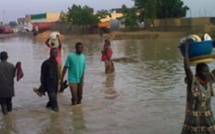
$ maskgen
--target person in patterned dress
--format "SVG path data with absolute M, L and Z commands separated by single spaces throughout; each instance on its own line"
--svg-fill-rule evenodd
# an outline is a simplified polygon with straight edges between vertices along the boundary
M 196 66 L 196 73 L 194 76 L 193 74 L 190 67 L 189 56 L 189 51 L 188 53 L 189 46 L 187 42 L 183 43 L 185 49 L 184 64 L 184 68 L 186 76 L 187 91 L 186 106 L 185 119 L 181 134 L 215 134 L 215 122 L 211 106 L 211 96 L 213 96 L 213 92 L 212 85 L 215 81 L 214 77 L 215 71 L 210 72 L 209 69 L 208 65 L 204 63 L 198 63 Z

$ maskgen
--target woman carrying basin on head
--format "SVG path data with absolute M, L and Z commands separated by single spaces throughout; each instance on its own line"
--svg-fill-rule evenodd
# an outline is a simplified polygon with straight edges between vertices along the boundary
M 203 63 L 198 63 L 196 66 L 196 73 L 194 76 L 190 67 L 189 54 L 189 44 L 185 41 L 183 44 L 185 48 L 184 63 L 184 68 L 186 76 L 187 91 L 186 106 L 185 119 L 181 134 L 215 134 L 215 123 L 211 106 L 211 96 L 213 96 L 212 83 L 214 83 L 215 81 L 215 71 L 214 69 L 211 73 L 207 64 Z

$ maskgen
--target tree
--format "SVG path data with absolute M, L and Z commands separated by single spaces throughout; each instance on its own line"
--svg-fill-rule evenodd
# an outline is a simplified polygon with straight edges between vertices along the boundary
M 68 22 L 69 20 L 68 21 L 68 16 L 66 12 L 65 14 L 62 10 L 59 17 L 59 21 L 62 22 Z
M 84 26 L 86 27 L 93 24 L 98 24 L 99 20 L 97 16 L 93 14 L 92 9 L 87 6 L 84 6 L 83 8 L 80 6 L 74 5 L 70 8 L 68 8 L 68 11 L 67 16 L 68 20 L 66 21 L 72 21 L 72 24 L 75 25 L 80 26 Z
M 185 4 L 180 0 L 158 0 L 157 7 L 159 7 L 157 13 L 157 18 L 178 18 L 185 17 L 186 15 L 187 10 L 189 10 L 189 7 L 183 5 Z
M 185 17 L 186 15 L 187 10 L 189 10 L 190 9 L 186 6 L 184 6 L 184 3 L 180 0 L 132 0 L 135 4 L 135 8 L 136 6 L 140 14 L 139 18 L 141 19 L 139 20 L 149 19 L 154 20 L 152 19 L 159 18 L 159 19 L 166 18 L 174 18 Z
M 16 21 L 10 21 L 9 24 L 12 28 L 13 27 L 17 26 L 17 25 Z
M 131 28 L 135 27 L 138 27 L 137 23 L 138 17 L 136 10 L 137 9 L 133 7 L 131 8 L 127 8 L 124 4 L 122 7 L 122 11 L 123 17 L 118 18 L 122 20 L 122 24 L 126 25 L 124 26 L 127 27 Z
M 96 15 L 98 18 L 100 20 L 107 17 L 107 16 L 112 17 L 110 12 L 109 12 L 106 10 L 100 10 L 98 11 L 97 11 Z

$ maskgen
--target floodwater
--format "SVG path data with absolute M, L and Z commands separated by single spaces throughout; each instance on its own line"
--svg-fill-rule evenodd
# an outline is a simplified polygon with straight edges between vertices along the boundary
M 71 95 L 68 88 L 62 93 L 58 95 L 60 112 L 56 113 L 46 109 L 45 106 L 48 99 L 47 96 L 43 97 L 39 97 L 34 93 L 32 89 L 39 86 L 40 71 L 40 67 L 43 61 L 49 57 L 49 50 L 43 42 L 39 42 L 30 36 L 16 36 L 14 37 L 0 39 L 0 51 L 7 51 L 9 55 L 8 61 L 15 63 L 21 60 L 24 73 L 24 77 L 19 82 L 15 82 L 15 89 L 16 95 L 13 99 L 13 111 L 5 116 L 0 111 L 0 134 L 158 134 L 175 134 L 180 133 L 184 121 L 185 101 L 186 92 L 185 90 L 183 64 L 181 56 L 177 47 L 179 39 L 143 40 L 115 40 L 111 41 L 112 45 L 115 68 L 115 73 L 106 75 L 104 72 L 104 63 L 100 62 L 101 50 L 104 40 L 84 40 L 80 39 L 63 41 L 63 63 L 68 53 L 74 50 L 75 43 L 80 40 L 85 46 L 85 51 L 87 62 L 87 67 L 85 73 L 85 83 L 82 104 L 77 106 L 71 106 Z M 210 67 L 214 67 L 214 63 L 210 63 Z M 215 104 L 213 99 L 212 106 Z

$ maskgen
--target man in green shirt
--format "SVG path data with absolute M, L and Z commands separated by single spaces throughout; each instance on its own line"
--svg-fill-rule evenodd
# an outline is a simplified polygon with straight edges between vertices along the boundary
M 72 100 L 72 105 L 81 104 L 83 89 L 83 84 L 84 74 L 86 63 L 86 58 L 84 54 L 82 53 L 83 51 L 84 46 L 83 45 L 81 42 L 77 42 L 75 47 L 76 51 L 77 52 L 73 52 L 68 55 L 64 66 L 61 80 L 61 84 L 63 83 L 63 79 L 68 69 L 68 79 L 69 85 L 71 92 L 72 97 L 71 102 Z

